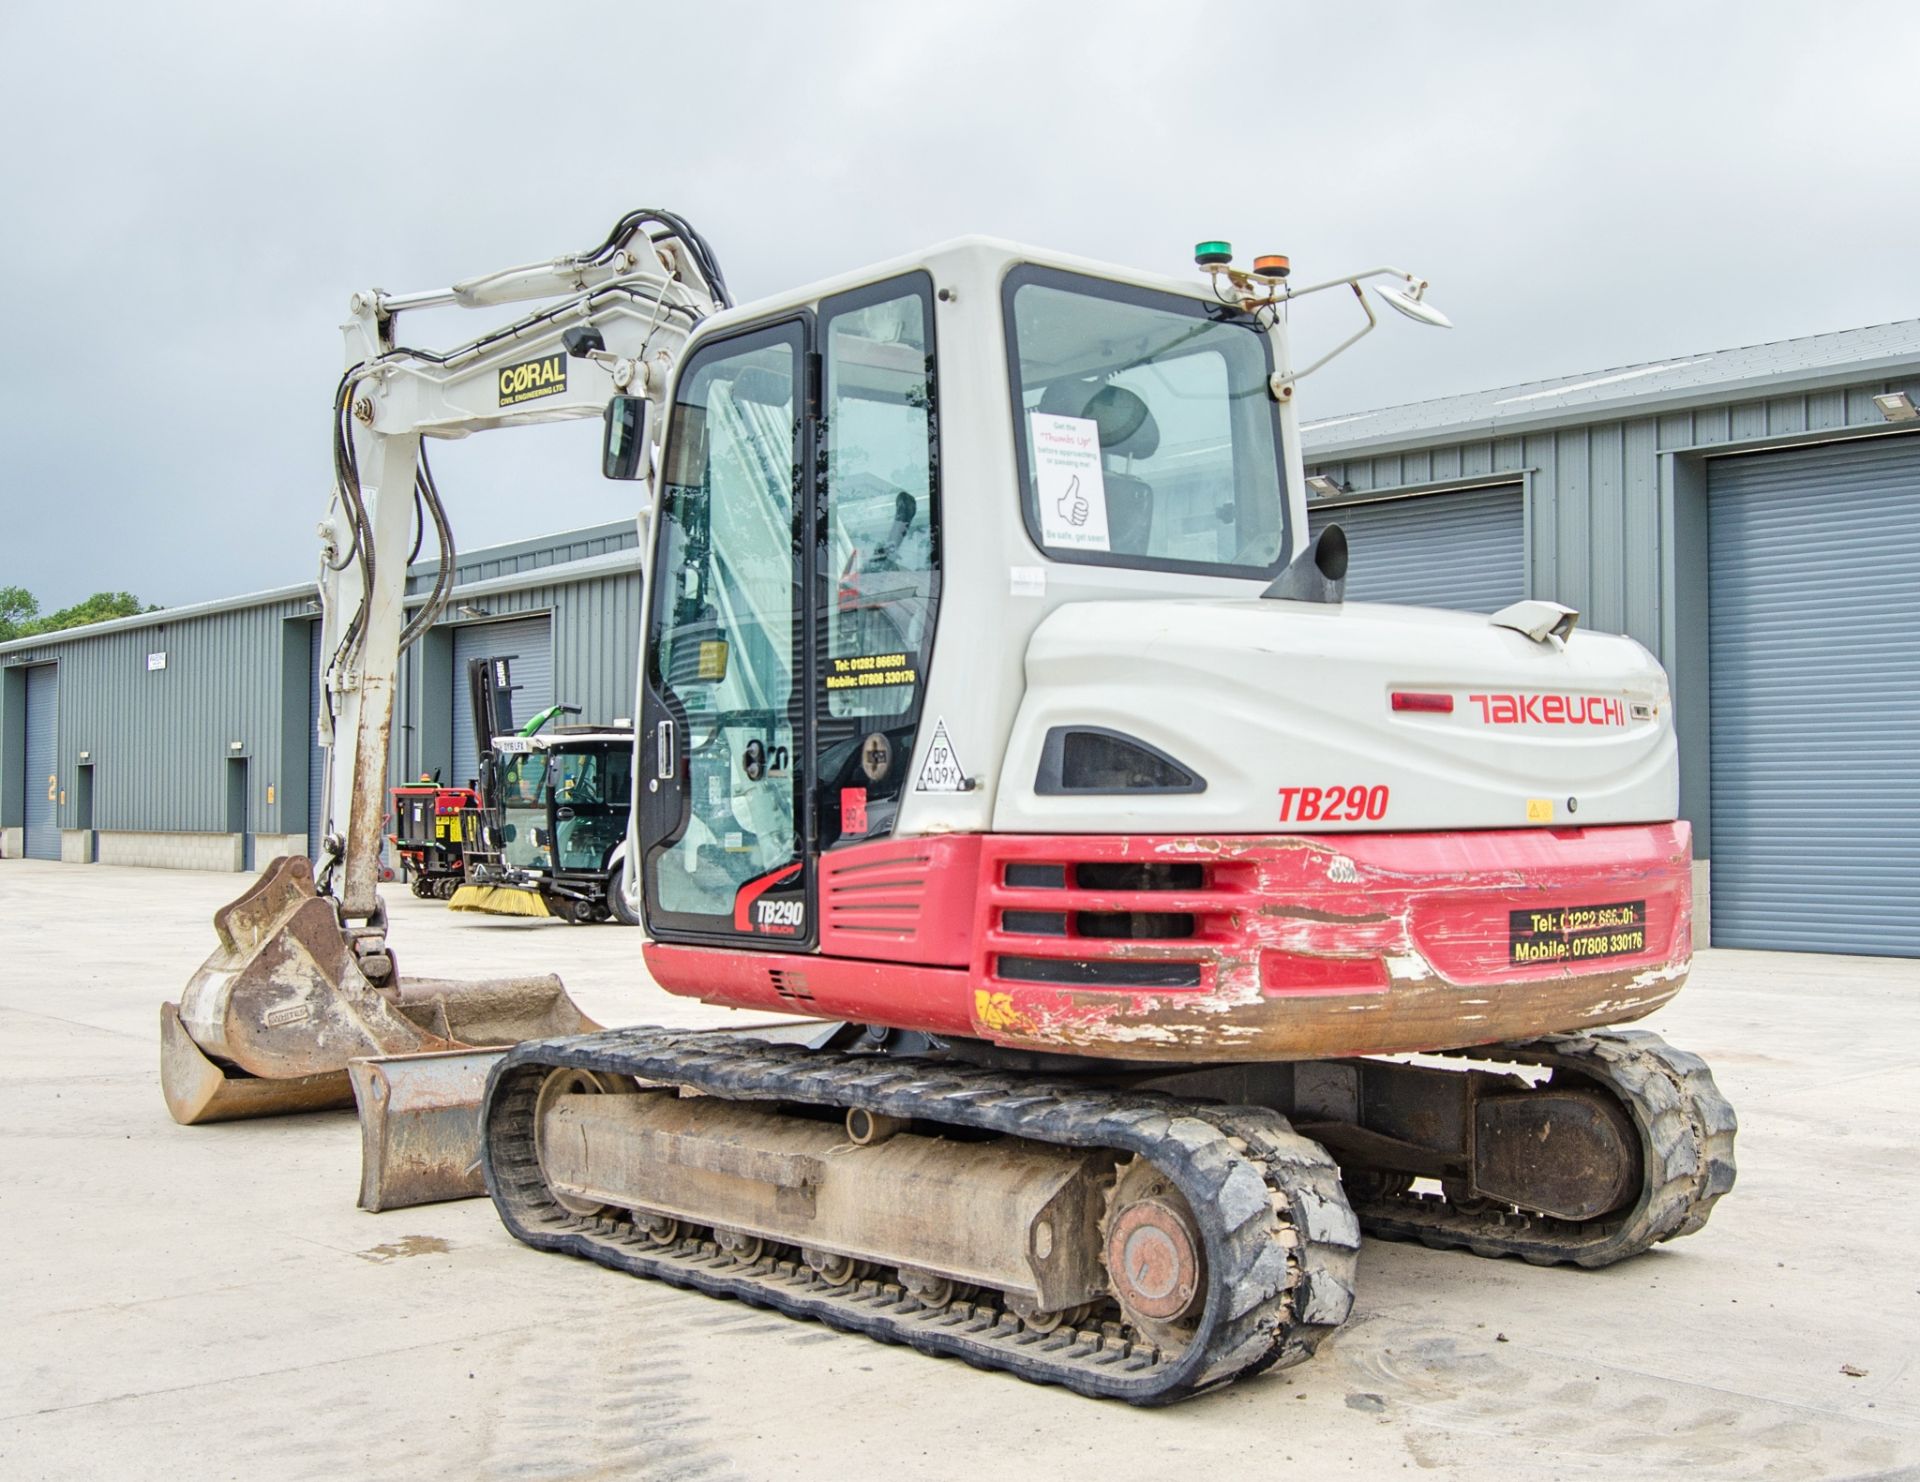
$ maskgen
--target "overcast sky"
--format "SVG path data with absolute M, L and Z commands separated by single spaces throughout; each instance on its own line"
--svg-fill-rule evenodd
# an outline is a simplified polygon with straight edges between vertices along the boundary
M 1397 320 L 1301 390 L 1305 418 L 1920 315 L 1915 96 L 1920 23 L 1906 6 L 1790 3 L 1075 5 L 963 3 L 611 5 L 461 4 L 20 4 L 0 6 L 0 276 L 9 310 L 0 373 L 0 585 L 27 584 L 49 609 L 106 588 L 172 605 L 305 579 L 329 482 L 328 422 L 347 293 L 364 285 L 404 292 L 593 245 L 627 206 L 671 207 L 703 229 L 744 300 L 969 232 L 992 233 L 1142 267 L 1185 272 L 1197 238 L 1226 235 L 1242 252 L 1285 251 L 1310 278 L 1390 262 L 1420 271 L 1458 328 L 1441 334 Z M 632 514 L 632 488 L 597 478 L 594 424 L 494 433 L 444 448 L 435 465 L 464 548 Z M 1329 338 L 1350 305 L 1325 304 Z

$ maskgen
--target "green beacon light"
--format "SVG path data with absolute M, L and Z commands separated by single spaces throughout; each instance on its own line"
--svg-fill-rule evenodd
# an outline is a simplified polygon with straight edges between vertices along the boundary
M 1230 244 L 1224 241 L 1202 241 L 1195 246 L 1195 261 L 1197 266 L 1204 268 L 1225 267 L 1231 262 L 1233 254 Z

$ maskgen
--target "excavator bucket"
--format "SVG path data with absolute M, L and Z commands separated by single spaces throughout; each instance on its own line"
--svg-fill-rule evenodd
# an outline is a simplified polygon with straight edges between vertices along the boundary
M 273 862 L 246 892 L 214 914 L 217 948 L 187 986 L 179 1004 L 162 1009 L 162 1088 L 171 1114 L 183 1125 L 351 1105 L 347 1066 L 354 1058 L 460 1051 L 510 1045 L 522 1039 L 589 1032 L 599 1026 L 582 1014 L 554 975 L 466 982 L 426 979 L 376 984 L 363 972 L 331 901 L 317 894 L 308 860 L 291 856 Z

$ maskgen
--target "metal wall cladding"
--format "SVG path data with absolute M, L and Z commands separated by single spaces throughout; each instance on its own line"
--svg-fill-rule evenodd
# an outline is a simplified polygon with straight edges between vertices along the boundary
M 1509 474 L 1526 478 L 1528 595 L 1560 602 L 1580 610 L 1583 628 L 1630 634 L 1669 664 L 1673 660 L 1663 640 L 1661 456 L 1674 450 L 1703 450 L 1757 440 L 1886 427 L 1871 397 L 1889 384 L 1875 384 L 1707 405 L 1673 412 L 1465 440 L 1414 450 L 1341 458 L 1335 434 L 1306 449 L 1308 469 L 1339 479 L 1357 493 Z
M 93 768 L 93 826 L 99 830 L 222 832 L 226 823 L 228 757 L 251 757 L 248 816 L 260 833 L 300 827 L 298 816 L 282 819 L 277 761 L 282 733 L 281 649 L 285 622 L 311 616 L 307 600 L 293 598 L 86 636 L 48 638 L 29 657 L 57 658 L 61 673 L 58 700 L 58 787 L 72 792 L 79 753 L 87 752 Z M 165 654 L 164 667 L 148 667 L 155 654 Z M 275 785 L 275 803 L 265 801 L 268 785 Z
M 570 723 L 610 723 L 635 716 L 637 669 L 644 612 L 642 574 L 636 570 L 591 579 L 488 595 L 482 599 L 490 618 L 456 626 L 451 677 L 453 781 L 464 782 L 473 772 L 470 701 L 465 666 L 467 658 L 519 653 L 513 665 L 515 728 L 543 707 L 557 702 L 581 706 L 581 716 L 567 718 Z M 544 648 L 532 637 L 535 623 L 547 623 L 550 635 Z M 544 676 L 528 665 L 537 655 L 550 655 Z M 407 759 L 405 776 L 417 774 L 421 762 L 417 753 Z M 517 613 L 526 613 L 531 618 L 508 622 Z M 412 684 L 417 703 L 418 679 Z
M 57 731 L 59 672 L 57 664 L 45 664 L 27 670 L 25 693 L 26 723 L 25 743 L 24 850 L 28 858 L 58 860 L 61 856 L 57 798 L 60 785 L 57 768 Z
M 547 615 L 512 621 L 475 622 L 455 628 L 453 648 L 454 685 L 452 690 L 453 736 L 456 781 L 463 780 L 473 765 L 474 734 L 471 695 L 467 677 L 469 663 L 476 658 L 510 659 L 511 713 L 498 717 L 503 730 L 517 730 L 539 711 L 554 703 L 552 626 Z
M 623 521 L 455 555 L 455 585 L 460 585 L 527 573 L 637 547 L 638 539 L 635 523 Z M 433 567 L 430 561 L 416 565 L 409 576 L 408 595 L 422 594 L 431 588 Z
M 312 739 L 318 710 L 318 632 L 311 592 L 294 590 L 257 601 L 103 632 L 60 634 L 0 653 L 0 666 L 37 666 L 57 659 L 60 671 L 53 774 L 71 797 L 79 752 L 92 753 L 94 827 L 104 831 L 223 832 L 227 823 L 227 759 L 239 754 L 250 759 L 248 818 L 257 833 L 318 833 L 324 756 Z M 488 592 L 471 600 L 499 619 L 531 619 L 543 637 L 516 665 L 523 718 L 558 697 L 581 706 L 586 720 L 605 722 L 632 716 L 643 608 L 641 573 L 607 560 L 636 545 L 633 525 L 624 522 L 475 553 L 480 567 L 542 571 L 558 562 L 597 558 L 595 569 L 516 590 Z M 466 704 L 464 679 L 425 671 L 450 665 L 459 622 L 442 625 L 439 644 L 423 643 L 403 655 L 390 768 L 392 778 L 416 777 L 423 766 L 423 734 L 446 735 L 446 703 Z M 440 681 L 440 717 L 424 716 L 430 676 Z M 279 777 L 284 759 L 307 768 L 307 779 Z M 23 718 L 0 717 L 0 736 L 18 736 Z M 53 828 L 75 823 L 56 803 Z M 25 760 L 9 751 L 8 776 Z M 148 655 L 162 653 L 166 665 L 150 669 Z M 483 572 L 462 566 L 463 579 L 480 580 Z M 17 793 L 6 801 L 10 818 L 22 800 Z M 24 686 L 10 684 L 4 695 L 24 695 Z M 40 776 L 38 794 L 44 804 L 47 778 Z
M 1718 460 L 1709 469 L 1711 770 L 1714 847 L 1712 933 L 1714 945 L 1886 955 L 1920 956 L 1920 438 L 1907 437 Z
M 1315 508 L 1310 511 L 1310 532 L 1316 536 L 1327 523 L 1339 523 L 1350 541 L 1351 558 L 1345 593 L 1353 601 L 1397 603 L 1490 613 L 1526 597 L 1525 512 L 1520 484 Z

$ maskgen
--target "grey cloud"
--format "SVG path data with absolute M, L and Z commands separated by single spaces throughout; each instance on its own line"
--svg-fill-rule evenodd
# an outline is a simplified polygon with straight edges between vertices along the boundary
M 327 407 L 341 352 L 335 327 L 353 287 L 412 289 L 589 244 L 624 206 L 667 204 L 703 227 L 743 298 L 772 292 L 967 231 L 989 231 L 1122 262 L 1183 272 L 1200 236 L 1289 253 L 1309 276 L 1387 261 L 1421 270 L 1459 328 L 1436 335 L 1397 322 L 1302 389 L 1308 418 L 1567 372 L 1915 315 L 1910 262 L 1920 218 L 1904 162 L 1916 20 L 1904 12 L 1758 4 L 1551 6 L 867 4 L 551 7 L 485 4 L 7 8 L 0 34 L 10 76 L 0 94 L 0 272 L 11 312 L 0 387 L 0 582 L 25 581 L 53 604 L 108 586 L 175 603 L 304 578 L 328 478 Z M 593 477 L 591 435 L 576 427 L 474 439 L 436 454 L 466 546 L 632 513 L 628 491 Z M 1344 334 L 1343 305 L 1300 310 L 1305 339 Z M 442 315 L 428 326 L 450 339 L 472 331 Z

